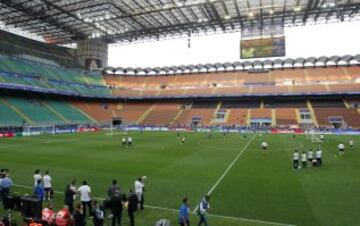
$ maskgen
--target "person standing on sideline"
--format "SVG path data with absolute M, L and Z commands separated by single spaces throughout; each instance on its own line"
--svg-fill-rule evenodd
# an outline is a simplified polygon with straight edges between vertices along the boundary
M 303 151 L 303 153 L 301 155 L 302 168 L 304 169 L 307 168 L 307 156 L 305 151 Z
M 208 226 L 208 218 L 207 213 L 210 208 L 209 201 L 210 201 L 210 197 L 209 195 L 205 195 L 204 199 L 200 202 L 199 209 L 199 214 L 200 220 L 198 224 L 198 226 L 201 226 L 203 224 L 206 226 Z
M 33 191 L 34 196 L 41 200 L 42 202 L 45 196 L 45 192 L 44 187 L 41 182 L 41 180 L 40 178 L 37 182 L 36 186 L 34 186 Z
M 102 206 L 101 207 L 98 201 L 94 201 L 94 210 L 92 214 L 93 216 L 93 220 L 94 226 L 103 226 L 104 224 L 104 218 L 105 214 L 104 209 Z M 84 215 L 86 216 L 85 212 Z
M 140 204 L 140 209 L 143 210 L 144 210 L 144 194 L 143 196 L 144 186 L 145 186 L 143 180 L 143 179 L 144 178 L 140 177 L 135 181 L 134 185 L 135 189 L 135 194 L 137 195 L 138 201 Z
M 42 176 L 40 170 L 38 169 L 36 169 L 33 176 L 34 180 L 34 188 L 37 184 L 38 180 L 42 180 Z
M 342 143 L 341 142 L 338 146 L 339 152 L 340 157 L 342 155 L 344 155 L 345 147 L 346 146 Z
M 137 210 L 138 206 L 138 198 L 136 194 L 134 193 L 132 189 L 129 190 L 128 203 L 128 214 L 130 221 L 130 226 L 134 226 L 135 224 L 135 218 L 134 214 Z
M 299 165 L 299 154 L 297 150 L 295 150 L 293 154 L 293 165 L 294 169 L 298 169 Z
M 49 171 L 47 170 L 44 175 L 43 178 L 43 182 L 45 193 L 45 200 L 51 200 L 52 198 L 52 187 L 51 183 L 52 179 L 50 175 L 49 176 Z
M 320 167 L 322 164 L 322 150 L 319 148 L 318 148 L 315 154 L 316 155 L 317 165 Z
M 73 180 L 72 182 L 68 184 L 65 190 L 64 195 L 64 202 L 65 204 L 68 208 L 71 214 L 73 213 L 74 209 L 74 203 L 76 192 L 76 180 Z
M 11 186 L 13 185 L 13 182 L 10 177 L 8 172 L 5 172 L 5 174 L 4 178 L 2 178 L 0 186 L 1 194 L 1 200 L 4 200 L 10 193 Z M 4 205 L 4 202 L 3 203 Z
M 90 186 L 86 183 L 88 182 L 84 180 L 82 184 L 78 189 L 78 191 L 80 195 L 80 200 L 83 206 L 83 212 L 86 218 L 87 213 L 86 208 L 88 208 L 90 217 L 92 217 L 93 212 L 92 209 L 91 194 L 91 190 Z
M 190 208 L 188 202 L 188 198 L 183 198 L 183 202 L 179 210 L 179 225 L 182 226 L 190 226 L 189 216 L 190 210 Z
M 123 201 L 119 190 L 116 190 L 114 194 L 111 198 L 110 200 L 111 212 L 113 214 L 112 221 L 112 226 L 121 225 L 122 216 L 123 206 Z
M 108 189 L 108 196 L 110 200 L 118 190 L 120 194 L 120 188 L 117 184 L 117 181 L 115 180 L 113 180 L 112 183 Z
M 75 212 L 74 215 L 74 226 L 85 226 L 86 224 L 86 217 L 83 212 L 83 209 L 82 204 L 78 203 L 76 206 Z

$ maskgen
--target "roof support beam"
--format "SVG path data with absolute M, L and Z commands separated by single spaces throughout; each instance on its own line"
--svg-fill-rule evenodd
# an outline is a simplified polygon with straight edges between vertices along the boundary
M 52 18 L 46 18 L 42 20 L 47 23 L 52 26 L 53 26 L 65 31 L 66 32 L 75 35 L 76 38 L 84 38 L 86 34 L 80 33 L 76 30 L 75 30 L 71 27 L 65 26 L 54 19 Z M 13 8 L 19 11 L 24 14 L 30 18 L 31 18 L 38 13 L 31 11 L 26 8 L 25 8 L 20 5 L 16 4 L 11 0 L 0 0 L 0 2 L 4 4 L 9 7 Z
M 243 24 L 240 11 L 239 6 L 237 2 L 237 0 L 233 0 L 233 4 L 234 4 L 237 15 L 238 18 L 240 23 L 241 27 L 243 27 Z

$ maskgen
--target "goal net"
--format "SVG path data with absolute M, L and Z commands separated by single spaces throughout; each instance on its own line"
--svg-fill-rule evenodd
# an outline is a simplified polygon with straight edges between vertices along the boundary
M 323 135 L 319 133 L 319 132 L 312 129 L 310 129 L 307 131 L 306 138 L 309 140 L 314 143 L 322 143 L 323 141 L 322 137 L 320 136 L 324 136 Z
M 106 135 L 110 135 L 112 136 L 118 134 L 127 134 L 128 130 L 128 128 L 126 124 L 124 124 L 124 121 L 120 118 L 113 118 L 112 121 L 108 122 L 107 126 L 108 132 L 107 131 Z
M 24 127 L 24 131 L 25 135 L 32 135 L 49 134 L 55 134 L 56 130 L 55 129 L 55 125 L 40 125 L 38 126 L 28 126 Z

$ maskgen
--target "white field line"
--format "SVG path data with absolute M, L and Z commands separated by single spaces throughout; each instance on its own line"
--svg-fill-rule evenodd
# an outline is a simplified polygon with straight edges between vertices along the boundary
M 240 158 L 247 148 L 255 138 L 256 137 L 255 134 L 241 150 L 234 160 L 231 163 L 225 171 L 213 186 L 209 191 L 207 194 L 210 195 L 215 189 L 227 174 L 237 161 Z
M 208 214 L 209 216 L 219 218 L 234 220 L 237 220 L 249 222 L 259 223 L 271 225 L 286 226 L 295 226 L 295 225 L 280 223 L 276 222 L 259 220 L 253 219 L 243 218 L 227 216 L 212 214 Z M 152 209 L 162 210 L 174 212 L 178 212 L 180 210 L 170 208 L 154 206 L 150 205 L 143 205 L 146 207 Z M 24 185 L 16 184 L 12 185 L 15 187 L 27 189 L 33 189 L 33 187 Z M 64 193 L 65 192 L 55 191 L 53 192 L 56 194 L 63 195 Z M 96 197 L 92 197 L 95 199 L 100 200 L 104 200 L 104 198 Z
M 253 136 L 240 151 L 233 161 L 230 164 L 225 171 L 211 188 L 208 192 L 207 195 L 210 195 L 216 188 L 228 173 L 230 170 L 241 156 L 253 140 L 255 139 L 256 135 L 253 135 Z M 200 206 L 196 206 L 196 207 L 193 212 L 195 214 L 197 211 L 199 207 Z

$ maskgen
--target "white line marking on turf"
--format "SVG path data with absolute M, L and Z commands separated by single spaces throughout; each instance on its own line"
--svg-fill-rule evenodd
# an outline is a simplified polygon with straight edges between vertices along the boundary
M 228 219 L 245 221 L 250 222 L 261 223 L 270 225 L 289 226 L 296 226 L 294 225 L 281 223 L 268 221 L 259 220 L 246 218 L 233 217 L 229 216 L 220 215 L 212 214 L 208 214 L 208 216 L 210 216 L 218 218 Z M 170 208 L 154 206 L 150 205 L 143 205 L 146 207 L 152 209 L 164 210 L 174 212 L 179 212 L 179 210 Z M 14 188 L 15 187 L 27 189 L 33 189 L 33 187 L 24 185 L 17 184 L 13 184 Z M 65 192 L 55 191 L 53 192 L 56 194 L 58 194 L 63 195 L 64 193 Z M 97 197 L 93 197 L 98 200 L 104 200 L 104 198 Z
M 218 185 L 228 173 L 233 166 L 236 162 L 242 155 L 247 148 L 251 143 L 254 140 L 255 136 L 253 136 L 248 142 L 241 150 L 239 153 L 231 163 L 222 175 L 214 185 L 209 191 L 208 194 L 210 195 L 215 189 Z
M 259 223 L 271 225 L 286 226 L 294 226 L 296 225 L 282 223 L 269 221 L 260 220 L 245 218 L 235 217 L 220 215 L 212 214 L 208 214 L 208 216 L 219 218 L 235 220 L 238 220 L 250 222 Z M 175 212 L 180 212 L 176 209 L 161 207 L 153 206 L 149 205 L 145 206 L 147 205 L 144 206 L 150 208 L 154 209 L 165 210 Z
M 256 135 L 253 135 L 253 136 L 246 144 L 241 150 L 235 158 L 230 164 L 225 171 L 216 182 L 208 192 L 207 195 L 210 195 L 216 188 L 228 173 L 232 167 L 233 167 L 236 162 L 242 155 L 247 148 L 254 139 L 255 139 Z M 197 211 L 199 207 L 198 205 L 194 210 L 193 213 L 195 214 Z

